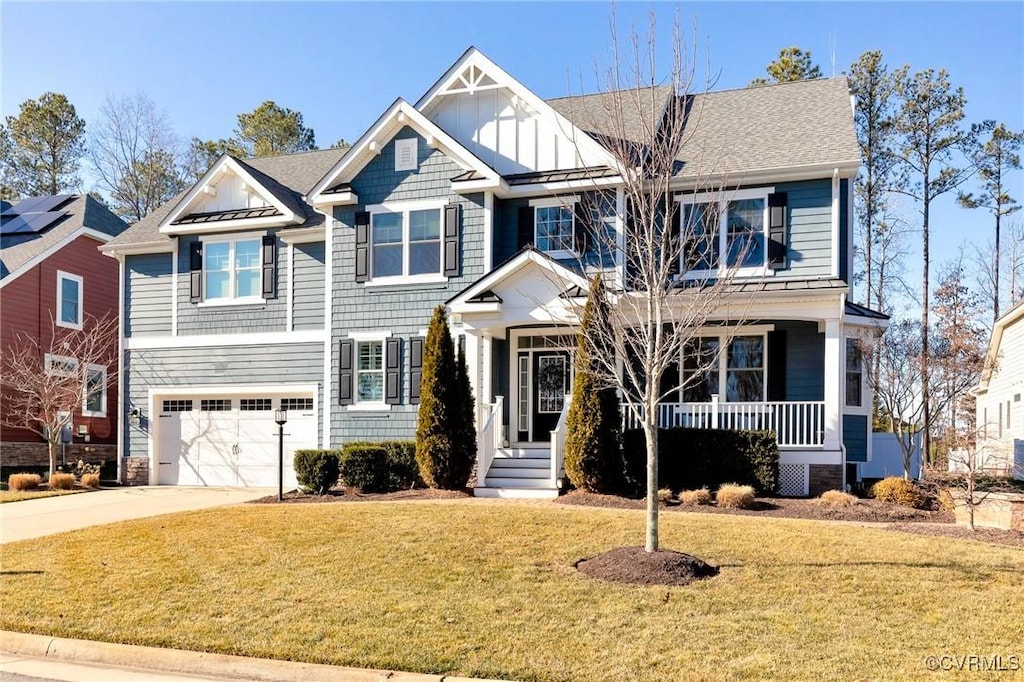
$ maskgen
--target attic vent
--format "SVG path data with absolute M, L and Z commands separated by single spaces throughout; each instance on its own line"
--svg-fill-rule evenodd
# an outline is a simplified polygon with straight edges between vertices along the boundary
M 414 137 L 413 139 L 404 139 L 395 141 L 395 171 L 413 171 L 417 169 L 417 141 Z

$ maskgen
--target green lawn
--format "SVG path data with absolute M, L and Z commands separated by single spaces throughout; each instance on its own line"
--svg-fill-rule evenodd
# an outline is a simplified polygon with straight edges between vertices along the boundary
M 38 499 L 62 495 L 86 492 L 84 489 L 64 490 L 57 490 L 43 489 L 20 491 L 5 489 L 0 491 L 0 504 L 16 502 L 32 499 Z
M 44 634 L 336 664 L 531 680 L 804 679 L 921 679 L 933 677 L 924 666 L 925 655 L 1021 654 L 1024 551 L 979 543 L 808 521 L 678 513 L 663 515 L 662 546 L 692 553 L 723 567 L 720 576 L 684 588 L 636 587 L 593 581 L 576 573 L 572 562 L 615 546 L 641 543 L 643 512 L 463 501 L 457 502 L 238 506 L 125 523 L 3 547 L 0 627 Z

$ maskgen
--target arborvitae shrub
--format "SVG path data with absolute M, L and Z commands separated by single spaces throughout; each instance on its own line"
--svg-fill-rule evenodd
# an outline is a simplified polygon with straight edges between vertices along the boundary
M 476 431 L 467 425 L 467 413 L 472 414 L 471 396 L 467 395 L 468 380 L 462 380 L 457 364 L 444 306 L 438 306 L 434 312 L 425 341 L 415 451 L 421 477 L 429 487 L 447 489 L 460 489 L 466 487 L 476 456 Z
M 320 495 L 324 494 L 339 481 L 339 453 L 334 450 L 312 449 L 296 450 L 294 457 L 294 467 L 298 484 L 307 492 Z

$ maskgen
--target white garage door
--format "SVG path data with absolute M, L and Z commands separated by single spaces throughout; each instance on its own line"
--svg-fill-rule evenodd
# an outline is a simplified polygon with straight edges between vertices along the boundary
M 287 408 L 287 422 L 284 427 L 284 485 L 286 489 L 296 488 L 293 460 L 295 449 L 317 448 L 317 427 L 313 398 L 308 396 L 234 396 L 195 396 L 158 399 L 159 414 L 156 437 L 158 467 L 156 483 L 165 485 L 271 487 L 278 486 L 278 426 L 275 422 L 275 409 Z

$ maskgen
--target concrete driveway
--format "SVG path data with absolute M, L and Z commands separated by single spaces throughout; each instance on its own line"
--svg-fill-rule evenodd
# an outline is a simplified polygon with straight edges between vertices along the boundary
M 235 488 L 156 486 L 142 486 L 110 489 L 10 503 L 0 504 L 0 542 L 4 543 L 28 539 L 120 521 L 239 503 L 273 494 L 277 489 L 265 488 Z

